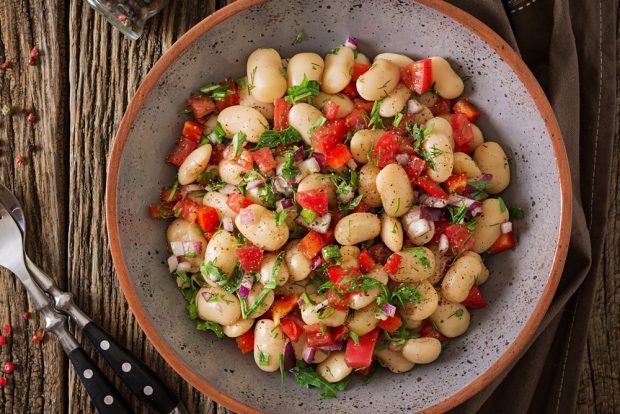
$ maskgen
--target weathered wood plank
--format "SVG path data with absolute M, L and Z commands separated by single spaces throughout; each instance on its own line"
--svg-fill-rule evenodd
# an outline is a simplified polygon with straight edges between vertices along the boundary
M 28 250 L 31 257 L 64 285 L 66 272 L 65 230 L 66 186 L 66 146 L 68 109 L 66 103 L 68 61 L 67 57 L 65 5 L 61 0 L 36 1 L 17 0 L 8 2 L 0 2 L 0 55 L 12 62 L 9 69 L 0 71 L 0 107 L 7 105 L 14 110 L 10 116 L 0 116 L 0 181 L 15 191 L 24 204 L 29 229 Z M 9 272 L 0 269 L 0 325 L 13 324 L 13 333 L 9 338 L 9 345 L 0 349 L 0 361 L 12 360 L 17 366 L 16 372 L 8 376 L 9 385 L 0 390 L 0 405 L 3 413 L 23 413 L 26 406 L 31 413 L 63 412 L 66 406 L 65 390 L 66 362 L 62 349 L 51 339 L 40 345 L 33 344 L 31 339 L 34 332 L 42 326 L 37 316 L 25 321 L 22 315 L 30 306 L 25 291 Z M 28 66 L 29 51 L 35 45 L 41 49 L 40 65 Z M 21 109 L 34 110 L 38 119 L 36 125 L 29 125 Z M 17 165 L 15 160 L 18 155 L 25 156 L 25 164 Z
M 127 105 L 144 76 L 161 55 L 175 40 L 192 26 L 223 5 L 213 1 L 190 0 L 182 2 L 171 2 L 164 12 L 151 20 L 142 39 L 136 42 L 129 41 L 96 14 L 82 1 L 72 1 L 69 14 L 70 52 L 72 63 L 70 70 L 71 116 L 69 191 L 70 198 L 68 251 L 69 255 L 69 287 L 76 295 L 76 302 L 124 344 L 151 366 L 166 383 L 181 396 L 190 412 L 222 412 L 214 403 L 198 393 L 170 369 L 146 339 L 129 310 L 115 278 L 106 235 L 104 204 L 106 161 L 112 140 Z M 69 411 L 79 413 L 92 412 L 92 406 L 83 388 L 79 384 L 72 369 L 69 374 Z M 144 412 L 133 398 L 132 403 L 138 412 Z

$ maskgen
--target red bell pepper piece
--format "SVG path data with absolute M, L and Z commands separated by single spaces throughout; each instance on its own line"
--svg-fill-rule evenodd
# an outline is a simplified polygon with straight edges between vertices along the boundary
M 216 109 L 216 105 L 213 100 L 209 97 L 204 95 L 199 95 L 195 96 L 190 96 L 187 100 L 187 105 L 191 111 L 194 118 L 196 119 L 200 119 L 210 114 Z
M 334 343 L 334 337 L 330 328 L 326 326 L 324 326 L 317 324 L 312 325 L 305 325 L 304 330 L 307 336 L 307 346 L 312 347 L 317 347 L 330 345 Z
M 421 176 L 416 180 L 416 184 L 431 196 L 436 198 L 447 199 L 448 195 L 440 186 L 440 185 L 427 176 Z
M 393 275 L 398 271 L 398 269 L 400 262 L 402 258 L 398 253 L 395 253 L 391 254 L 386 263 L 384 266 L 384 270 L 389 273 Z
M 452 109 L 454 113 L 461 113 L 465 115 L 470 122 L 476 121 L 480 115 L 479 111 L 468 99 L 462 99 L 455 103 Z
M 257 165 L 262 173 L 266 173 L 276 168 L 277 164 L 270 149 L 265 147 L 258 150 L 251 152 L 252 157 L 254 161 Z
M 473 286 L 465 300 L 461 304 L 469 308 L 476 309 L 480 309 L 486 307 L 486 302 L 478 286 Z
M 327 192 L 322 189 L 314 189 L 306 191 L 298 191 L 295 197 L 298 204 L 303 208 L 311 210 L 320 216 L 322 216 L 328 213 L 328 199 Z
M 245 354 L 253 351 L 254 347 L 254 329 L 250 329 L 249 331 L 242 335 L 236 338 L 237 345 L 243 354 Z
M 359 345 L 355 343 L 352 339 L 348 340 L 345 352 L 345 360 L 348 366 L 355 369 L 358 368 L 364 368 L 369 367 L 372 363 L 372 357 L 378 338 L 380 330 L 375 328 L 374 330 L 360 337 L 359 338 Z
M 236 256 L 239 261 L 242 268 L 245 272 L 259 272 L 261 267 L 261 263 L 263 258 L 263 250 L 257 247 L 238 247 L 235 252 Z
M 353 67 L 352 78 L 353 81 L 355 81 L 362 75 L 370 69 L 371 65 L 367 64 L 357 63 L 355 63 Z
M 471 124 L 465 115 L 461 113 L 456 113 L 451 116 L 451 123 L 455 145 L 462 146 L 469 144 L 473 139 L 473 130 Z
M 432 59 L 424 59 L 419 61 L 410 63 L 401 68 L 401 81 L 410 89 L 420 95 L 429 90 L 432 85 Z
M 181 137 L 178 141 L 175 148 L 167 158 L 166 161 L 175 166 L 180 167 L 187 157 L 193 150 L 197 148 L 197 143 L 190 139 L 185 137 Z
M 402 320 L 399 314 L 397 313 L 393 316 L 389 317 L 386 319 L 381 321 L 378 326 L 382 329 L 391 334 L 397 331 L 402 325 Z
M 287 102 L 284 98 L 278 98 L 274 100 L 274 130 L 280 131 L 288 128 L 289 124 L 288 118 L 290 109 L 291 109 L 292 105 Z
M 376 263 L 374 259 L 370 253 L 366 250 L 362 250 L 359 255 L 358 260 L 360 265 L 360 269 L 363 273 L 367 273 L 371 271 L 376 265 Z
M 311 231 L 300 241 L 299 248 L 302 253 L 308 260 L 312 260 L 321 250 L 326 244 L 325 240 L 323 238 L 319 232 Z
M 203 232 L 210 232 L 216 230 L 220 224 L 220 220 L 218 212 L 215 208 L 206 205 L 202 205 L 197 208 L 196 215 L 198 224 L 201 228 Z
M 278 320 L 289 314 L 298 304 L 299 296 L 298 294 L 294 294 L 287 296 L 280 296 L 275 299 L 271 307 L 272 317 L 274 321 Z
M 444 184 L 446 189 L 449 193 L 460 193 L 464 191 L 467 185 L 467 173 L 458 173 L 454 174 L 447 179 Z
M 326 155 L 326 161 L 329 166 L 335 169 L 337 169 L 345 165 L 348 161 L 352 159 L 352 156 L 346 144 L 339 144 L 332 150 Z
M 295 342 L 299 339 L 303 332 L 303 328 L 293 319 L 287 316 L 283 318 L 280 322 L 280 327 L 282 331 L 290 340 Z
M 203 125 L 197 122 L 193 121 L 185 121 L 182 134 L 185 137 L 193 141 L 197 144 L 199 144 L 201 140 L 204 127 Z
M 233 193 L 228 196 L 226 203 L 229 208 L 235 212 L 239 213 L 241 209 L 245 208 L 254 203 L 249 199 L 237 193 Z
M 513 230 L 512 232 L 501 234 L 500 236 L 488 250 L 491 253 L 498 253 L 507 250 L 516 248 L 516 240 Z
M 376 161 L 378 167 L 382 168 L 390 164 L 395 162 L 395 158 L 400 148 L 400 140 L 399 136 L 391 132 L 387 132 L 382 135 L 379 138 L 376 142 L 371 155 L 371 160 Z

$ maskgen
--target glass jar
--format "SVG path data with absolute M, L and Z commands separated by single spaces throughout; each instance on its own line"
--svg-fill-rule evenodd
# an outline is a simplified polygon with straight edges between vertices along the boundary
M 146 21 L 164 8 L 169 0 L 88 0 L 88 3 L 124 34 L 132 40 L 136 40 L 141 36 Z

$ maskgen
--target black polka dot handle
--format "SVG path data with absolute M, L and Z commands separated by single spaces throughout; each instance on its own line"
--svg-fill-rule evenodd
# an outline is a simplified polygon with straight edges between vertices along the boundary
M 78 347 L 68 354 L 70 360 L 74 366 L 92 401 L 100 414 L 116 414 L 133 413 L 126 402 L 114 387 L 88 355 L 83 348 Z
M 82 330 L 109 364 L 109 365 L 131 390 L 149 409 L 153 413 L 169 414 L 175 412 L 182 406 L 178 397 L 171 392 L 158 378 L 155 373 L 129 351 L 116 342 L 111 336 L 93 322 L 89 322 Z

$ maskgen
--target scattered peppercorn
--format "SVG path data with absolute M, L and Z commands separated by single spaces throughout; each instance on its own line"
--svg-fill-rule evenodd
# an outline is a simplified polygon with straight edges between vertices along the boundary
M 45 335 L 45 331 L 41 330 L 40 330 L 36 332 L 35 333 L 32 338 L 34 344 L 40 344 L 43 340 Z
M 0 377 L 0 388 L 5 387 L 7 385 L 8 381 L 6 377 Z
M 12 329 L 11 325 L 7 324 L 6 323 L 3 327 L 3 332 L 6 336 L 11 335 L 12 331 Z
M 10 362 L 5 362 L 4 367 L 4 372 L 8 374 L 10 374 L 15 371 L 15 366 L 12 362 L 8 361 Z
M 30 52 L 29 62 L 27 62 L 31 65 L 36 65 L 38 62 L 38 58 L 40 55 L 40 54 L 39 50 L 35 47 L 33 47 Z
M 36 115 L 33 113 L 35 112 L 30 111 L 27 115 L 27 121 L 31 124 L 35 124 L 37 120 Z
M 2 346 L 6 345 L 7 342 L 5 337 L 4 336 L 0 336 L 0 346 Z

